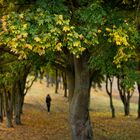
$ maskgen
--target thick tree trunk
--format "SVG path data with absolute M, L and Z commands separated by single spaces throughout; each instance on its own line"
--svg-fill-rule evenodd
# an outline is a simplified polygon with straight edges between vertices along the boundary
M 25 88 L 26 80 L 28 73 L 23 73 L 25 74 L 20 77 L 18 78 L 20 78 L 17 83 L 17 87 L 16 98 L 16 107 L 15 110 L 16 108 L 15 114 L 16 112 L 15 117 L 15 123 L 19 125 L 21 124 L 21 117 L 24 101 L 24 92 Z
M 75 58 L 75 87 L 74 94 L 72 100 L 70 104 L 70 120 L 72 132 L 72 140 L 93 140 L 93 136 L 92 127 L 90 120 L 89 111 L 90 91 L 90 76 L 88 67 L 87 63 L 89 62 L 85 59 L 85 57 L 81 58 L 78 58 L 80 59 Z
M 9 128 L 13 127 L 12 120 L 12 114 L 10 110 L 8 110 L 7 112 L 6 110 L 7 123 L 7 127 Z
M 30 73 L 31 65 L 25 65 L 22 71 L 20 71 L 19 84 L 19 93 L 20 91 L 19 96 L 19 100 L 20 106 L 19 104 L 20 110 L 20 114 L 24 113 L 23 112 L 23 110 L 24 98 L 27 93 L 27 92 L 29 89 L 29 87 L 31 87 L 33 83 L 36 79 L 36 78 L 32 81 L 31 85 L 25 90 L 26 86 L 24 85 L 26 85 L 26 81 L 29 74 Z
M 18 125 L 22 124 L 21 123 L 21 116 L 22 110 L 24 99 L 24 93 L 26 81 L 28 75 L 30 70 L 30 65 L 26 65 L 21 69 L 19 71 L 19 75 L 18 79 L 19 78 L 16 85 L 17 85 L 16 89 L 16 93 L 15 108 L 15 123 Z

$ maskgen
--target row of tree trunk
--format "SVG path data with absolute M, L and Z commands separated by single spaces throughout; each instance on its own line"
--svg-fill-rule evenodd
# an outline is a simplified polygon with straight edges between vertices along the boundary
M 6 117 L 7 121 L 7 127 L 13 127 L 13 120 L 12 122 L 13 118 L 15 122 L 18 126 L 19 125 L 21 124 L 21 117 L 23 106 L 25 94 L 25 90 L 26 80 L 30 70 L 30 67 L 24 66 L 23 68 L 18 71 L 18 78 L 15 78 L 12 82 L 8 83 L 1 84 L 0 97 L 0 120 L 1 124 L 3 122 L 3 118 Z
M 66 72 L 59 71 L 58 69 L 55 69 L 55 79 L 52 78 L 54 77 L 51 77 L 48 73 L 46 76 L 47 87 L 51 86 L 50 85 L 50 83 L 52 87 L 55 82 L 55 92 L 57 95 L 59 88 L 62 88 L 64 91 L 64 97 L 68 97 L 68 95 L 67 88 L 68 90 L 67 85 L 67 79 Z
M 69 61 L 73 61 L 73 63 L 69 63 L 69 64 L 73 64 L 75 65 L 70 65 L 69 69 L 66 69 L 65 73 L 63 73 L 62 78 L 65 84 L 67 85 L 65 90 L 69 89 L 68 90 L 69 105 L 70 105 L 69 111 L 72 136 L 72 139 L 75 140 L 81 139 L 86 140 L 92 140 L 93 138 L 92 128 L 92 124 L 90 120 L 89 109 L 90 96 L 90 92 L 92 77 L 93 76 L 88 67 L 88 55 L 84 55 L 86 56 L 81 56 L 79 59 L 75 58 L 69 57 Z M 126 88 L 122 86 L 122 80 L 119 76 L 117 82 L 120 98 L 124 106 L 124 115 L 127 116 L 130 114 L 130 100 L 132 96 L 132 93 L 131 93 L 125 89 Z M 115 108 L 113 104 L 112 90 L 113 82 L 113 77 L 111 77 L 107 75 L 106 80 L 106 90 L 109 96 L 110 102 L 110 106 L 112 114 L 112 118 L 116 117 L 115 116 Z M 58 84 L 57 82 L 58 72 L 56 69 L 56 88 L 55 93 L 58 89 Z
M 126 116 L 130 115 L 130 100 L 133 94 L 133 92 L 131 93 L 125 89 L 126 88 L 122 85 L 121 78 L 119 77 L 117 77 L 117 85 L 121 101 L 122 101 L 124 108 L 124 115 Z M 106 91 L 109 97 L 110 103 L 110 107 L 112 115 L 112 118 L 115 118 L 115 108 L 113 102 L 113 97 L 112 93 L 113 85 L 113 81 L 114 77 L 112 75 L 112 77 L 107 75 L 106 78 Z M 140 84 L 138 84 L 138 94 L 139 92 L 138 101 L 138 118 L 140 118 Z

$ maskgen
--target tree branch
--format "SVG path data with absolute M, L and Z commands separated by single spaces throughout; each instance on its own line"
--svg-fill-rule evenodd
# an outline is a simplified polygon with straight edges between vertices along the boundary
M 24 97 L 26 95 L 29 89 L 30 89 L 37 77 L 35 76 L 30 85 L 29 86 L 25 88 Z
M 20 55 L 19 54 L 12 51 L 12 50 L 8 48 L 7 49 L 5 45 L 1 45 L 0 47 L 0 51 L 6 52 L 15 56 L 19 57 Z

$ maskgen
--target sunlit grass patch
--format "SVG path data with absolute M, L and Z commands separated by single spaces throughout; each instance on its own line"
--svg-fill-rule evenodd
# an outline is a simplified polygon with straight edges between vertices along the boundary
M 108 111 L 107 113 L 99 112 L 93 113 L 92 111 L 91 116 L 92 120 L 94 129 L 95 137 L 97 136 L 97 140 L 101 140 L 100 138 L 101 136 L 107 139 L 108 140 L 139 140 L 140 136 L 140 130 L 139 128 L 140 124 L 140 120 L 136 120 L 136 117 L 134 116 L 125 117 L 122 113 L 119 113 L 117 117 L 113 119 L 110 117 Z

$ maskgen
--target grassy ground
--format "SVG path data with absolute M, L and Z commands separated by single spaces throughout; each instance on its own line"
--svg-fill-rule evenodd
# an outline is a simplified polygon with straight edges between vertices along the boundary
M 25 98 L 24 113 L 22 116 L 23 125 L 20 126 L 14 125 L 14 128 L 7 129 L 4 123 L 0 125 L 0 140 L 70 140 L 70 132 L 68 114 L 68 100 L 63 97 L 63 90 L 61 89 L 58 94 L 54 94 L 54 87 L 46 87 L 46 83 L 42 81 L 42 85 L 39 81 L 35 82 L 33 86 Z M 140 120 L 136 120 L 136 115 L 137 107 L 136 100 L 137 96 L 135 95 L 132 101 L 131 106 L 131 116 L 127 117 L 123 117 L 123 110 L 122 103 L 118 99 L 116 91 L 115 96 L 114 102 L 117 114 L 117 116 L 115 119 L 111 119 L 111 116 L 108 101 L 108 96 L 104 92 L 100 90 L 96 91 L 92 89 L 91 93 L 90 110 L 91 120 L 93 124 L 93 128 L 95 140 L 140 140 L 140 130 L 139 128 L 140 124 Z M 48 93 L 51 95 L 52 99 L 51 113 L 49 115 L 46 110 L 45 98 Z

